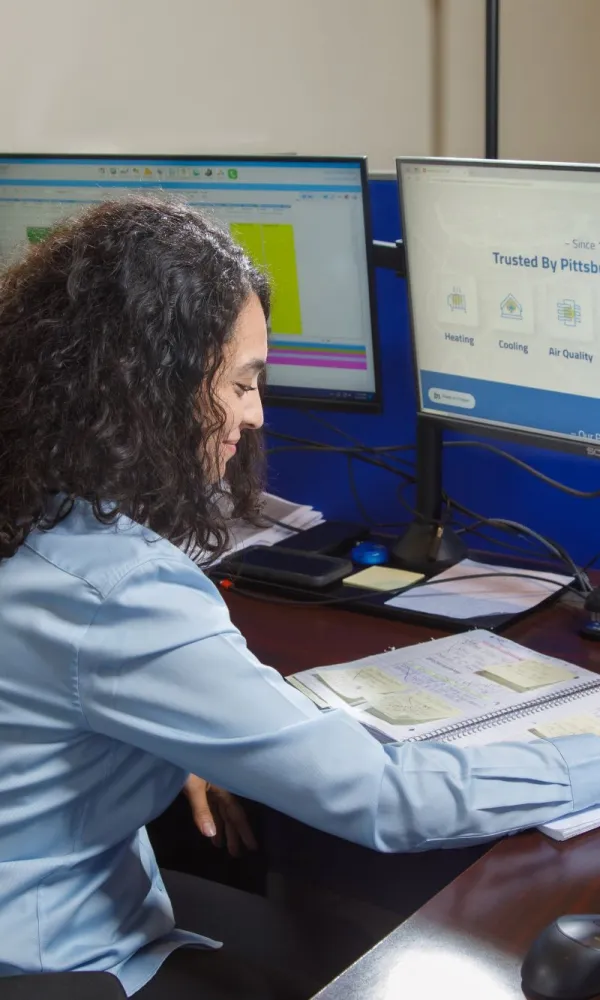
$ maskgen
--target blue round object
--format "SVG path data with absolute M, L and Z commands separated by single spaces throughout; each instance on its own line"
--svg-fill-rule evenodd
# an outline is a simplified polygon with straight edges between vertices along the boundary
M 354 562 L 363 565 L 368 566 L 385 564 L 388 560 L 388 551 L 384 545 L 366 541 L 361 542 L 354 546 L 351 552 L 351 557 Z

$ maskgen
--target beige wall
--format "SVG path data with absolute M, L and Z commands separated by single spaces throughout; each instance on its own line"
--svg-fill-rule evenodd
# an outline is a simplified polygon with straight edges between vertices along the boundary
M 437 0 L 437 12 L 440 28 L 440 66 L 438 75 L 437 100 L 436 154 L 451 156 L 484 156 L 485 114 L 485 0 Z
M 371 167 L 389 169 L 397 153 L 430 152 L 432 120 L 430 0 L 295 0 L 18 0 L 0 0 L 0 149 L 6 151 L 233 152 L 369 153 Z
M 233 152 L 368 153 L 371 169 L 390 171 L 396 154 L 484 155 L 484 64 L 485 0 L 327 0 L 19 0 L 0 1 L 0 151 Z M 600 160 L 600 61 L 596 52 L 600 37 L 600 0 L 501 0 L 501 156 L 518 158 Z
M 600 0 L 500 0 L 500 113 L 499 154 L 505 158 L 546 160 L 600 161 Z M 484 155 L 485 109 L 485 0 L 438 0 L 442 27 L 441 107 L 438 148 L 441 154 L 476 156 Z
M 508 158 L 584 161 L 600 161 L 600 0 L 501 0 L 501 35 L 502 39 L 501 76 L 501 115 L 500 154 Z

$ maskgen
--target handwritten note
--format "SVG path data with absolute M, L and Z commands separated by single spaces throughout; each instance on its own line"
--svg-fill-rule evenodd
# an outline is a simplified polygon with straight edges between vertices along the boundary
M 591 714 L 580 714 L 566 717 L 562 719 L 537 723 L 530 731 L 533 735 L 551 739 L 557 737 L 584 734 L 591 734 L 600 735 L 600 719 L 595 717 Z
M 366 710 L 371 714 L 392 725 L 413 725 L 440 720 L 444 720 L 460 714 L 458 710 L 442 698 L 425 690 L 420 690 L 407 685 L 401 685 L 401 690 L 387 694 L 383 694 L 372 697 Z
M 478 675 L 497 682 L 518 692 L 526 692 L 541 687 L 572 679 L 575 675 L 564 667 L 556 664 L 532 659 L 526 659 L 508 663 L 495 664 L 479 671 Z
M 359 669 L 345 668 L 335 668 L 331 670 L 317 672 L 316 676 L 344 700 L 351 703 L 365 700 L 371 702 L 375 697 L 398 691 L 404 686 L 388 674 L 375 666 L 366 666 Z

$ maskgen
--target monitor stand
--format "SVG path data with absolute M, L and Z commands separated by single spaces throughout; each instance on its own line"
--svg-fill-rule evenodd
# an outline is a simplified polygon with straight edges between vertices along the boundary
M 465 558 L 467 546 L 443 520 L 442 462 L 443 439 L 441 426 L 418 413 L 417 422 L 416 466 L 417 470 L 416 518 L 404 534 L 392 547 L 391 551 L 394 564 L 402 568 L 429 576 L 438 573 Z M 373 241 L 373 261 L 375 266 L 395 271 L 399 277 L 406 277 L 406 264 L 405 249 L 402 239 L 395 242 Z
M 443 509 L 442 468 L 443 434 L 442 429 L 438 424 L 419 414 L 417 420 L 416 455 L 416 519 L 391 549 L 394 565 L 429 576 L 438 573 L 465 558 L 468 549 L 460 537 L 444 522 Z

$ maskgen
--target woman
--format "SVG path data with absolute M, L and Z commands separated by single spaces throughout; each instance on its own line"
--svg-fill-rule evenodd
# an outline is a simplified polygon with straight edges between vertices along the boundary
M 324 830 L 385 852 L 471 844 L 600 802 L 600 740 L 594 736 L 456 750 L 447 744 L 381 746 L 343 712 L 323 713 L 251 655 L 215 588 L 187 553 L 215 554 L 225 545 L 224 505 L 238 517 L 255 511 L 260 468 L 261 380 L 265 367 L 269 300 L 267 282 L 226 234 L 184 206 L 135 200 L 96 206 L 36 247 L 5 275 L 0 292 L 0 972 L 108 969 L 141 998 L 175 993 L 207 997 L 228 995 L 233 980 L 210 979 L 218 965 L 213 941 L 201 936 L 210 918 L 191 906 L 187 929 L 178 929 L 143 827 L 175 798 L 190 773 Z M 288 996 L 275 976 L 259 996 Z M 235 979 L 239 996 L 255 996 L 244 977 Z

